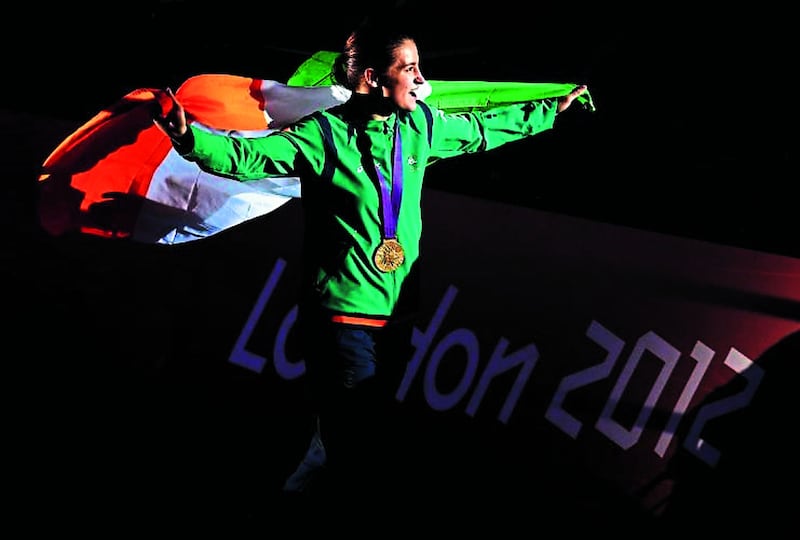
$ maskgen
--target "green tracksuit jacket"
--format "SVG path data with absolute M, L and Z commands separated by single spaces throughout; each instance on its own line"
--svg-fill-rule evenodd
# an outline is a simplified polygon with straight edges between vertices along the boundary
M 394 113 L 386 120 L 373 120 L 357 125 L 348 122 L 348 103 L 303 118 L 288 129 L 259 138 L 241 138 L 213 134 L 191 125 L 194 142 L 190 149 L 177 147 L 184 157 L 210 172 L 242 181 L 262 179 L 271 176 L 300 176 L 305 220 L 304 268 L 319 306 L 334 313 L 388 320 L 392 314 L 405 279 L 418 257 L 422 225 L 421 194 L 426 166 L 440 159 L 489 150 L 552 128 L 556 114 L 557 99 L 545 99 L 523 104 L 515 104 L 477 112 L 448 114 L 420 102 L 415 111 Z M 377 269 L 373 257 L 383 237 L 381 196 L 374 167 L 378 166 L 387 180 L 392 178 L 393 131 L 396 121 L 402 138 L 403 178 L 402 200 L 397 220 L 397 239 L 404 248 L 405 260 L 396 271 L 384 272 Z M 334 151 L 326 140 L 320 115 L 327 118 Z

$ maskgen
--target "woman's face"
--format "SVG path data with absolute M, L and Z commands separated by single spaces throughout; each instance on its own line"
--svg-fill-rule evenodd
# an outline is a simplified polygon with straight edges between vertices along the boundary
M 418 96 L 417 91 L 426 82 L 420 71 L 418 51 L 415 42 L 409 39 L 404 41 L 394 52 L 394 61 L 387 71 L 386 76 L 389 80 L 381 81 L 383 96 L 393 101 L 397 107 L 403 110 L 412 111 L 416 109 Z

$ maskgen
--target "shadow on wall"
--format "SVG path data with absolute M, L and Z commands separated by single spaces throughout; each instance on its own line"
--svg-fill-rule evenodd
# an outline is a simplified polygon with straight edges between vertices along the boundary
M 717 467 L 709 467 L 681 448 L 666 474 L 674 481 L 674 489 L 662 516 L 665 522 L 676 527 L 691 523 L 693 527 L 717 531 L 741 531 L 743 527 L 752 526 L 765 530 L 796 531 L 796 495 L 800 478 L 794 440 L 797 415 L 796 385 L 800 355 L 800 332 L 795 332 L 774 345 L 750 369 L 763 369 L 761 383 L 751 403 L 740 411 L 710 420 L 703 438 L 721 451 Z M 741 392 L 748 373 L 744 372 L 742 377 L 736 377 L 727 385 L 710 394 L 704 403 L 713 403 L 733 393 Z

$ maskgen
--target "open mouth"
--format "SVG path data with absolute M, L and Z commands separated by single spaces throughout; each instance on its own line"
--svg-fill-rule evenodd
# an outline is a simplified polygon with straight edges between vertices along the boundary
M 414 89 L 410 94 L 417 100 L 423 100 L 427 99 L 427 97 L 431 95 L 432 89 L 429 83 L 426 82 Z

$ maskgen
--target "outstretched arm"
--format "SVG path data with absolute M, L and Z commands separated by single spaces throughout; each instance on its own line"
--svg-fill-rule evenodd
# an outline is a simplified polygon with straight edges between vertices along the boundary
M 447 114 L 439 109 L 433 116 L 434 121 L 433 134 L 429 163 L 438 160 L 463 154 L 491 150 L 507 143 L 528 137 L 552 128 L 558 114 L 567 110 L 575 100 L 582 101 L 581 96 L 588 92 L 586 85 L 566 86 L 572 90 L 566 91 L 563 87 L 552 97 L 510 103 L 483 110 Z
M 197 163 L 202 170 L 215 175 L 240 181 L 252 181 L 272 177 L 298 176 L 300 170 L 319 173 L 324 165 L 325 154 L 322 136 L 317 123 L 311 118 L 293 124 L 292 132 L 272 130 L 266 134 L 251 136 L 230 133 L 208 128 L 197 123 L 191 111 L 187 111 L 170 88 L 157 93 L 151 116 L 154 123 L 170 140 L 177 153 L 189 161 Z

